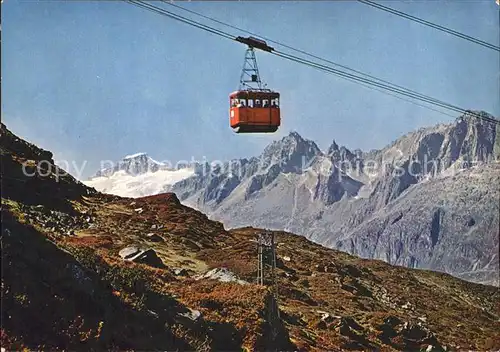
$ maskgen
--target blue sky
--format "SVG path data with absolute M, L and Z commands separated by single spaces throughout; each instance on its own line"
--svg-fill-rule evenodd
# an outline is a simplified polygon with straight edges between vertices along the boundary
M 280 91 L 283 122 L 280 132 L 272 135 L 235 135 L 228 125 L 228 94 L 237 88 L 245 47 L 239 44 L 119 1 L 26 1 L 4 0 L 2 7 L 2 120 L 15 133 L 53 152 L 56 159 L 75 161 L 79 165 L 87 161 L 83 176 L 87 177 L 98 169 L 101 160 L 117 160 L 128 154 L 145 151 L 157 160 L 226 159 L 257 155 L 270 142 L 294 130 L 326 149 L 334 138 L 339 144 L 366 150 L 381 147 L 412 129 L 454 119 L 287 60 L 266 53 L 256 52 L 262 77 L 269 87 Z M 499 53 L 354 1 L 280 2 L 208 2 L 177 2 L 185 7 L 309 52 L 468 109 L 481 109 L 500 117 Z M 384 4 L 498 45 L 499 41 L 499 8 L 493 0 L 472 1 L 388 1 Z M 235 35 L 245 34 L 210 23 Z M 178 12 L 175 8 L 156 1 L 156 5 Z

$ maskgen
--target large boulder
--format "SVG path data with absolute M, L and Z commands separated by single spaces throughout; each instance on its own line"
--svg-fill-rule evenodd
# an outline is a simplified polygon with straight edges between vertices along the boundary
M 182 312 L 178 312 L 174 317 L 174 321 L 179 324 L 183 325 L 185 327 L 193 327 L 200 324 L 202 321 L 202 316 L 200 311 L 198 310 L 192 309 L 188 307 L 184 307 L 186 308 Z
M 142 249 L 134 246 L 130 246 L 122 249 L 119 253 L 120 257 L 125 260 L 134 262 L 138 263 L 142 263 L 159 268 L 164 267 L 164 264 L 153 249 Z

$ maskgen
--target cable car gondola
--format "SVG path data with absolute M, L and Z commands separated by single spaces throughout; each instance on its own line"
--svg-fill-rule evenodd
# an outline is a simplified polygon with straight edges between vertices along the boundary
M 266 42 L 253 37 L 243 38 L 238 36 L 237 40 L 248 45 L 245 55 L 244 63 L 240 79 L 240 86 L 238 90 L 230 94 L 230 125 L 236 133 L 269 133 L 276 132 L 281 123 L 279 103 L 280 97 L 279 93 L 266 88 L 261 81 L 257 65 L 254 49 L 255 48 L 270 52 L 275 49 L 268 46 Z

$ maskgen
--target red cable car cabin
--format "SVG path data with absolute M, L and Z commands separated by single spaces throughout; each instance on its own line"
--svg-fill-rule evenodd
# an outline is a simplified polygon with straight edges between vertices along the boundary
M 236 133 L 269 133 L 276 132 L 280 124 L 279 93 L 271 91 L 247 90 L 240 90 L 230 94 L 230 125 Z

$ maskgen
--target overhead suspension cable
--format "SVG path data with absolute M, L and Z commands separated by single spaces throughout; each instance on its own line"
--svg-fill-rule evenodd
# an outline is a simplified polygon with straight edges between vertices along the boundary
M 409 97 L 433 105 L 464 114 L 468 113 L 480 119 L 493 123 L 500 124 L 499 120 L 493 119 L 439 100 L 377 78 L 370 75 L 362 74 L 367 77 L 362 77 L 302 58 L 293 55 L 278 51 L 271 51 L 271 54 L 312 67 L 331 74 L 334 74 L 340 77 L 374 89 L 379 88 L 383 89 L 383 93 L 391 95 L 390 92 Z M 179 21 L 184 23 L 231 40 L 238 41 L 235 36 L 223 31 L 198 22 L 180 15 L 150 4 L 140 0 L 124 0 L 137 6 Z M 328 60 L 318 58 L 326 63 Z M 289 47 L 293 50 L 298 51 L 300 50 Z M 419 104 L 415 104 L 424 107 L 429 107 Z M 442 113 L 441 111 L 433 109 L 432 110 Z M 273 42 L 277 42 L 267 39 L 265 39 Z M 348 69 L 354 72 L 354 70 L 347 68 Z M 236 30 L 238 28 L 233 26 Z M 228 26 L 232 25 L 224 24 Z M 408 102 L 415 103 L 413 101 Z
M 212 21 L 230 28 L 255 36 L 297 52 L 333 65 L 362 75 L 396 88 L 412 95 L 421 97 L 426 100 L 427 103 L 434 101 L 438 103 L 445 104 L 445 103 L 426 95 L 417 92 L 404 87 L 362 72 L 337 63 L 330 60 L 319 57 L 315 55 L 274 40 L 261 35 L 238 27 L 199 13 L 175 4 L 167 0 L 160 0 L 169 5 Z M 392 96 L 422 107 L 453 117 L 453 115 L 447 114 L 442 111 L 434 109 L 428 106 L 420 104 L 410 100 L 405 99 L 365 84 L 359 83 L 366 87 Z M 354 80 L 347 75 L 341 75 L 343 78 L 352 81 Z M 407 93 L 403 95 L 409 96 Z
M 212 17 L 204 15 L 195 11 L 187 9 L 173 3 L 169 0 L 159 0 L 169 5 L 198 16 L 233 29 L 258 37 L 267 41 L 316 59 L 333 65 L 362 75 L 393 86 L 398 88 L 407 90 L 414 93 L 417 93 L 406 88 L 363 72 L 353 69 L 349 67 L 315 55 L 300 49 L 295 48 L 283 43 L 264 36 L 224 22 Z M 377 91 L 382 93 L 410 103 L 454 118 L 455 116 L 428 106 L 419 103 L 377 88 L 368 85 L 360 82 L 357 83 L 366 88 Z M 344 77 L 342 77 L 347 80 L 352 81 L 354 80 Z
M 460 38 L 493 50 L 500 52 L 500 47 L 495 45 L 479 39 L 457 31 L 441 25 L 437 24 L 392 8 L 378 3 L 370 0 L 357 0 L 362 3 L 370 6 L 393 14 L 401 17 L 418 23 L 438 30 L 455 36 Z
M 219 35 L 228 39 L 234 40 L 234 36 L 224 32 L 212 27 L 208 26 L 187 18 L 168 11 L 161 8 L 139 0 L 125 0 L 125 1 L 137 6 L 148 10 L 171 18 L 182 22 L 187 24 L 214 34 Z
M 446 103 L 396 84 L 362 72 L 337 63 L 330 60 L 319 57 L 315 55 L 274 40 L 261 35 L 221 21 L 212 17 L 204 15 L 175 4 L 167 0 L 160 0 L 167 4 L 198 16 L 212 21 L 225 26 L 260 38 L 308 56 L 317 59 L 362 75 L 396 88 L 399 90 L 405 91 L 405 93 L 396 92 L 405 95 L 416 99 L 415 96 L 425 99 L 425 102 L 430 103 L 433 101 L 439 104 L 446 104 Z M 382 90 L 369 85 L 369 81 L 364 83 L 348 75 L 343 75 L 343 71 L 339 71 L 341 77 L 348 80 L 357 82 L 365 87 L 384 93 L 405 101 L 419 106 L 454 118 L 455 116 L 433 108 L 399 96 Z M 452 109 L 457 112 L 463 113 L 467 110 L 463 109 L 458 110 Z M 287 58 L 300 63 L 307 64 L 304 62 L 300 62 L 291 58 Z M 338 72 L 328 72 L 335 74 Z M 279 53 L 281 54 L 288 55 L 285 53 Z M 324 71 L 324 66 L 322 70 Z
M 420 106 L 451 117 L 455 117 L 455 116 L 419 103 L 399 96 L 377 88 L 356 80 L 348 76 L 342 76 L 340 77 L 352 81 L 353 81 L 367 88 L 376 90 L 382 93 L 387 94 L 410 103 Z M 174 14 L 168 11 L 149 4 L 138 1 L 129 0 L 128 2 L 133 3 L 157 13 L 164 14 L 171 18 L 178 19 L 182 22 L 189 24 L 192 22 L 198 23 L 182 16 Z M 351 69 L 346 66 L 340 65 L 330 61 L 291 47 L 289 46 L 264 37 L 260 37 L 262 38 L 291 49 L 292 50 L 306 54 L 310 56 L 338 66 L 364 75 L 388 84 L 392 85 L 394 84 L 363 73 L 359 71 Z M 259 35 L 234 26 L 232 26 L 223 22 L 181 7 L 163 0 L 166 3 L 206 18 L 249 34 L 259 36 Z M 209 32 L 220 35 L 229 39 L 234 39 L 234 36 L 219 30 L 208 30 Z M 393 85 L 405 90 L 407 89 L 401 86 Z M 213 29 L 214 28 L 203 25 L 205 27 Z M 418 93 L 408 90 L 414 94 L 418 94 Z M 294 61 L 301 63 L 305 63 L 295 60 Z M 334 73 L 333 71 L 328 73 Z M 433 98 L 427 97 L 429 99 Z
M 431 104 L 453 111 L 463 114 L 468 113 L 473 115 L 476 117 L 489 122 L 500 124 L 499 120 L 480 115 L 471 111 L 434 99 L 428 100 L 425 98 L 416 96 L 408 92 L 401 90 L 392 88 L 392 87 L 362 77 L 358 77 L 354 75 L 320 64 L 289 54 L 276 51 L 271 53 L 273 54 L 289 60 L 304 64 L 313 68 L 332 74 L 338 75 L 355 81 L 369 84 L 399 94 Z

